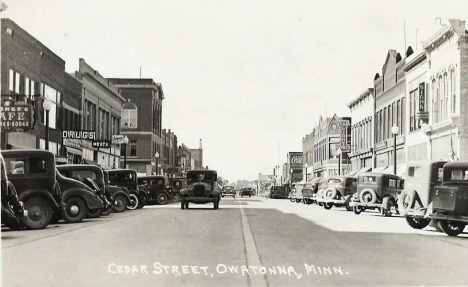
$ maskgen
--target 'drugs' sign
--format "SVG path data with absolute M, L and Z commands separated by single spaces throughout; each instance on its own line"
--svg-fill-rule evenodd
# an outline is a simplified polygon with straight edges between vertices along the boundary
M 91 140 L 95 140 L 96 138 L 96 131 L 92 131 L 76 130 L 64 130 L 62 133 L 63 140 L 64 139 L 76 139 Z
M 31 105 L 24 103 L 13 103 L 9 101 L 4 101 L 0 107 L 0 120 L 1 130 L 9 132 L 14 131 L 24 131 L 28 130 L 32 128 L 32 109 Z

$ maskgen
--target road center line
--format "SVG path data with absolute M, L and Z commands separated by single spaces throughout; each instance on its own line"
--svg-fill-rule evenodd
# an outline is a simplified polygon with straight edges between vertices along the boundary
M 241 221 L 244 240 L 245 246 L 245 254 L 248 267 L 249 266 L 256 266 L 261 267 L 262 265 L 258 252 L 254 238 L 246 215 L 242 204 L 238 198 L 239 206 L 240 204 Z M 249 277 L 249 286 L 268 286 L 268 280 L 267 282 L 266 274 L 262 276 L 261 274 L 250 274 Z

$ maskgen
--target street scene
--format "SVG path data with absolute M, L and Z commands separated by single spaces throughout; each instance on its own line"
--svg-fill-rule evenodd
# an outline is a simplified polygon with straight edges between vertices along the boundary
M 18 258 L 30 257 L 21 263 L 21 268 L 12 268 L 3 274 L 3 286 L 79 286 L 78 282 L 85 282 L 87 286 L 303 286 L 434 285 L 467 285 L 465 258 L 468 254 L 467 233 L 461 238 L 448 237 L 432 228 L 420 231 L 414 230 L 400 217 L 381 218 L 378 212 L 368 212 L 358 217 L 342 209 L 326 210 L 316 205 L 309 206 L 288 201 L 252 197 L 252 198 L 221 199 L 220 208 L 215 215 L 210 206 L 200 205 L 181 211 L 179 204 L 149 206 L 141 209 L 70 225 L 58 223 L 39 231 L 11 231 L 2 229 L 3 266 L 18 266 Z
M 1 286 L 379 286 L 468 286 L 468 96 L 468 2 L 464 1 L 274 1 L 213 1 L 45 0 L 0 0 L 0 74 Z

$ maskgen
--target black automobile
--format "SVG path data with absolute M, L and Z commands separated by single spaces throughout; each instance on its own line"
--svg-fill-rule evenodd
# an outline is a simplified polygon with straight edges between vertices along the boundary
M 179 202 L 180 200 L 180 190 L 187 187 L 187 179 L 188 178 L 179 176 L 177 177 L 173 177 L 169 178 L 169 186 L 172 187 L 172 188 L 174 195 L 173 201 L 175 202 Z
M 108 170 L 109 180 L 109 184 L 117 186 L 123 188 L 128 188 L 132 201 L 136 202 L 137 208 L 142 208 L 146 205 L 148 198 L 147 189 L 142 186 L 138 184 L 137 177 L 137 172 L 132 169 L 116 169 L 112 170 Z
M 17 230 L 21 229 L 21 223 L 24 217 L 28 213 L 24 209 L 23 203 L 20 200 L 19 202 L 16 190 L 12 183 L 8 180 L 6 172 L 3 158 L 0 153 L 0 163 L 1 185 L 1 223 L 13 230 Z
M 100 198 L 104 204 L 104 208 L 102 209 L 88 210 L 86 216 L 86 217 L 91 218 L 97 218 L 101 215 L 109 215 L 113 208 L 113 199 L 112 195 L 108 192 L 106 192 L 105 185 L 103 170 L 99 166 L 95 165 L 85 164 L 74 164 L 72 165 L 61 165 L 57 166 L 58 171 L 67 178 L 71 178 L 82 182 L 87 185 L 92 189 L 94 188 L 94 182 L 98 187 L 99 189 L 97 193 Z
M 53 217 L 60 217 L 63 209 L 61 188 L 56 179 L 55 158 L 54 154 L 50 152 L 41 150 L 8 150 L 6 151 L 1 151 L 5 164 L 5 170 L 9 180 L 16 189 L 18 196 L 18 200 L 24 202 L 24 208 L 27 212 L 27 216 L 22 219 L 22 225 L 29 229 L 41 229 L 46 227 L 51 221 Z
M 246 196 L 251 197 L 253 193 L 253 190 L 250 188 L 242 188 L 240 191 L 240 196 L 242 197 Z
M 118 213 L 123 212 L 127 209 L 132 210 L 136 209 L 138 204 L 138 198 L 134 195 L 130 194 L 129 190 L 125 187 L 121 187 L 110 184 L 108 171 L 104 170 L 103 169 L 105 187 L 106 193 L 110 193 L 114 200 L 113 211 Z
M 181 209 L 189 209 L 189 203 L 193 203 L 202 204 L 213 202 L 213 206 L 216 211 L 219 207 L 219 203 L 221 199 L 221 195 L 218 189 L 217 178 L 217 172 L 214 170 L 209 170 L 202 169 L 198 170 L 191 170 L 187 172 L 187 177 L 188 183 L 187 188 L 180 191 L 181 197 Z
M 166 177 L 161 175 L 152 175 L 150 176 L 139 176 L 137 179 L 139 185 L 143 185 L 147 190 L 147 199 L 148 203 L 157 203 L 161 205 L 164 205 L 168 203 L 173 199 L 174 195 L 172 187 L 168 186 L 168 181 Z

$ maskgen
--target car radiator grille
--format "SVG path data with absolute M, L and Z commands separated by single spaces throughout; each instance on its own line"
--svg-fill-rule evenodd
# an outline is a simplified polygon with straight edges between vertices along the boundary
M 205 186 L 203 185 L 196 185 L 195 187 L 194 185 L 193 196 L 196 197 L 204 197 L 205 195 Z

